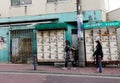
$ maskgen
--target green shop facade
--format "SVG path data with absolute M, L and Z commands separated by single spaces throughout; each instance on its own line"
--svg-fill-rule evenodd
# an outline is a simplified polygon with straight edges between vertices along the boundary
M 37 55 L 37 61 L 40 62 L 59 62 L 64 61 L 64 57 L 65 53 L 64 52 L 65 40 L 69 40 L 70 41 L 70 45 L 75 47 L 78 48 L 77 46 L 78 41 L 77 34 L 77 13 L 75 12 L 67 12 L 67 13 L 47 14 L 43 15 L 31 16 L 23 16 L 17 17 L 1 18 L 0 21 L 0 38 L 1 36 L 0 45 L 0 62 L 9 63 L 7 62 L 18 63 L 33 63 L 33 56 L 36 55 Z M 87 62 L 91 62 L 93 61 L 91 55 L 92 52 L 88 50 L 90 49 L 91 50 L 89 43 L 90 42 L 86 43 L 88 41 L 90 41 L 91 42 L 87 36 L 89 32 L 92 32 L 95 30 L 102 28 L 100 27 L 96 27 L 98 28 L 94 29 L 96 26 L 96 24 L 94 25 L 95 27 L 86 24 L 82 26 L 85 28 L 85 35 L 86 60 Z M 83 21 L 91 24 L 91 20 L 93 22 L 98 22 L 102 21 L 102 14 L 101 10 L 97 10 L 95 11 L 89 11 L 83 12 Z M 91 39 L 92 39 L 92 43 L 94 42 L 92 37 Z M 91 44 L 92 45 L 94 46 L 94 44 Z M 92 34 L 93 37 L 93 34 L 93 33 Z
M 72 35 L 77 41 L 77 35 L 76 14 L 77 16 L 76 12 L 67 12 L 69 13 L 51 14 L 42 15 L 34 16 L 23 16 L 17 17 L 1 18 L 0 21 L 0 58 L 0 62 L 6 63 L 10 62 L 15 63 L 33 63 L 33 56 L 36 55 L 37 55 L 38 62 L 50 62 L 63 61 L 64 59 L 64 44 L 65 40 L 69 40 L 72 47 L 72 40 L 73 42 Z

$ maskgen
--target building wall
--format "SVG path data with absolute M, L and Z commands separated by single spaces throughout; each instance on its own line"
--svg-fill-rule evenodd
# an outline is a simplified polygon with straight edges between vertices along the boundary
M 86 11 L 89 10 L 97 10 L 102 9 L 104 12 L 105 8 L 105 5 L 104 0 L 82 0 L 81 4 L 82 2 L 82 9 Z
M 106 21 L 106 15 L 105 4 L 104 0 L 83 0 L 81 1 L 82 5 L 82 10 L 85 11 L 90 11 L 88 10 L 92 11 L 97 10 L 101 10 L 102 14 L 102 20 L 105 21 Z
M 32 15 L 36 15 L 47 14 L 54 13 L 67 12 L 71 12 L 76 11 L 76 2 L 75 0 L 71 0 L 64 2 L 58 2 L 54 3 L 56 2 L 51 2 L 47 3 L 47 0 L 40 0 L 38 3 L 38 0 L 32 0 L 32 4 L 25 6 L 11 6 L 11 0 L 5 0 L 0 3 L 1 8 L 0 6 L 0 11 L 1 17 L 14 17 L 19 16 Z M 4 11 L 5 10 L 7 11 Z
M 76 0 L 67 0 L 63 2 L 51 2 L 47 3 L 47 0 L 40 0 L 38 3 L 38 0 L 32 0 L 32 4 L 25 6 L 11 6 L 11 0 L 5 0 L 1 2 L 0 5 L 1 6 L 0 9 L 0 13 L 1 17 L 14 17 L 19 16 L 34 15 L 48 14 L 55 13 L 61 13 L 68 12 L 72 12 L 76 11 Z M 102 10 L 104 16 L 104 14 L 105 9 L 104 2 L 103 0 L 89 0 L 91 1 L 86 0 L 82 0 L 81 3 L 82 3 L 82 7 L 83 11 L 94 10 Z M 4 11 L 5 10 L 7 11 Z
M 118 8 L 118 9 L 111 11 L 107 13 L 107 20 L 110 21 L 120 21 L 120 8 Z M 117 35 L 116 33 L 117 38 L 117 42 L 118 54 L 119 52 L 118 56 L 120 57 L 119 53 L 120 55 L 120 27 L 117 27 L 116 31 Z
M 120 8 L 115 10 L 114 10 L 107 13 L 107 20 L 110 21 L 119 21 L 120 19 Z
M 9 60 L 10 57 L 9 56 L 9 27 L 7 26 L 0 26 L 0 62 L 9 62 L 10 58 Z
M 9 17 L 9 10 L 10 4 L 10 0 L 4 0 L 0 2 L 0 17 Z

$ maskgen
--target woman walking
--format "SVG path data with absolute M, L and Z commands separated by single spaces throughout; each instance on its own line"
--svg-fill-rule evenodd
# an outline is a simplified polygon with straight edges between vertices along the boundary
M 74 57 L 73 57 L 70 45 L 70 43 L 67 39 L 65 42 L 66 43 L 65 50 L 66 53 L 65 58 L 65 67 L 61 69 L 65 69 L 66 71 L 68 64 L 68 62 L 71 62 L 73 67 L 76 67 L 75 66 L 74 61 Z M 76 68 L 74 68 L 74 69 L 75 69 Z
M 102 60 L 103 59 L 103 55 L 102 46 L 99 40 L 98 40 L 96 41 L 95 41 L 97 45 L 96 44 L 96 49 L 93 55 L 94 56 L 96 60 L 96 65 L 98 71 L 99 69 L 102 65 L 101 59 Z M 100 62 L 99 63 L 99 61 L 100 61 Z

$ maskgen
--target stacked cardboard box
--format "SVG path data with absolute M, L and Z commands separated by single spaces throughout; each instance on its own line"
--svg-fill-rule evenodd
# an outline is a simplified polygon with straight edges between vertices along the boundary
M 50 35 L 49 31 L 43 31 L 43 51 L 44 55 L 43 55 L 45 60 L 51 59 L 50 58 L 50 40 L 49 33 Z
M 93 29 L 85 30 L 85 43 L 86 53 L 86 57 L 87 61 L 91 61 L 93 60 L 92 55 L 95 50 L 96 46 L 95 48 L 96 45 L 95 41 L 98 40 L 101 42 L 103 48 L 103 52 L 104 56 L 103 61 L 117 61 L 119 59 L 118 48 L 117 44 L 116 29 L 114 28 L 102 28 L 100 29 Z
M 117 60 L 118 60 L 119 57 L 118 56 L 117 41 L 116 32 L 115 28 L 111 28 L 110 27 L 109 32 L 110 46 L 110 51 L 111 59 L 112 61 Z
M 64 52 L 65 54 L 64 49 L 64 40 L 65 42 L 64 38 L 65 38 L 64 34 L 64 30 L 52 30 L 48 31 L 38 31 L 37 34 L 37 59 L 40 61 L 44 62 L 45 60 L 45 62 L 48 61 L 56 61 L 60 59 L 60 60 L 64 60 Z
M 57 44 L 57 36 L 56 38 L 57 33 L 55 29 L 54 31 L 50 31 L 50 55 L 52 60 L 58 59 L 57 58 L 57 46 L 56 48 Z
M 101 31 L 101 41 L 103 49 L 103 55 L 104 53 L 103 61 L 109 61 L 111 57 L 110 56 L 109 42 L 109 36 L 108 29 L 106 28 L 102 28 Z
M 64 54 L 65 56 L 64 52 L 65 54 L 64 49 L 64 42 L 65 42 L 64 38 L 65 40 L 64 36 L 65 38 L 64 34 L 64 30 L 57 30 L 57 49 L 58 59 L 60 59 L 64 60 Z
M 91 30 L 85 30 L 85 41 L 86 45 L 85 43 L 86 53 L 86 60 L 89 61 L 94 61 L 93 56 L 93 38 L 92 34 L 93 36 L 93 31 Z

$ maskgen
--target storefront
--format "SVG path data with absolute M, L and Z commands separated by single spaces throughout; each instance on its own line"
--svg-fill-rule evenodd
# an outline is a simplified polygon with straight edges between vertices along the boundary
M 100 40 L 103 48 L 104 57 L 103 60 L 104 63 L 110 63 L 115 64 L 113 63 L 118 64 L 120 61 L 120 56 L 119 45 L 118 45 L 120 41 L 119 40 L 120 36 L 119 35 L 119 29 L 120 23 L 119 21 L 117 22 L 104 22 L 93 24 L 84 24 L 83 26 L 85 30 L 85 40 L 86 56 L 86 61 L 87 63 L 92 62 L 94 62 L 93 55 L 93 53 L 95 49 L 95 42 L 96 40 Z
M 30 28 L 30 26 L 26 24 L 22 25 L 18 24 L 16 25 L 11 25 L 10 28 L 10 41 L 11 39 L 10 44 L 10 61 L 13 63 L 33 63 L 33 53 L 34 55 L 33 51 L 34 47 L 33 49 L 34 37 L 33 32 L 33 28 Z
M 65 48 L 65 41 L 66 39 L 70 41 L 71 42 L 70 40 L 72 39 L 71 32 L 73 31 L 71 31 L 73 27 L 69 27 L 69 24 L 65 23 L 50 23 L 48 24 L 42 24 L 36 25 L 37 35 L 37 56 L 38 62 L 63 62 L 65 57 L 64 46 Z

